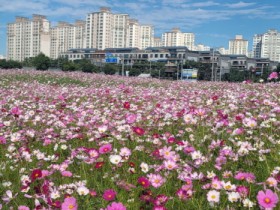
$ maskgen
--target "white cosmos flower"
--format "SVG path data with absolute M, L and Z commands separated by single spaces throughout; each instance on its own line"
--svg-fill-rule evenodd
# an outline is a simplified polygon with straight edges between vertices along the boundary
M 209 202 L 218 203 L 220 199 L 220 192 L 219 192 L 215 190 L 212 190 L 208 192 L 207 195 L 207 199 Z
M 77 193 L 80 195 L 87 195 L 89 193 L 89 189 L 88 188 L 84 186 L 80 186 L 79 188 L 78 186 Z
M 112 164 L 119 164 L 121 162 L 122 158 L 120 155 L 111 155 L 110 154 L 109 159 Z
M 240 197 L 239 193 L 235 192 L 230 192 L 232 193 L 228 193 L 228 200 L 233 203 L 233 202 L 237 202 L 240 198 Z
M 149 167 L 148 164 L 147 164 L 143 162 L 140 164 L 140 165 L 142 172 L 147 173 L 149 171 Z

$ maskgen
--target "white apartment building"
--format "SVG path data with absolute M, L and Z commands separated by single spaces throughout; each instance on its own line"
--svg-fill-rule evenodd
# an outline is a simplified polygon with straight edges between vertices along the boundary
M 33 57 L 37 56 L 40 52 L 44 53 L 46 56 L 50 56 L 50 23 L 45 16 L 34 14 L 32 20 L 24 17 L 16 17 L 15 23 L 9 23 L 7 27 L 7 58 L 13 60 L 22 61 L 28 57 Z
M 96 48 L 102 50 L 106 48 L 122 48 L 126 46 L 127 33 L 127 29 L 129 25 L 129 18 L 128 14 L 113 14 L 110 8 L 105 7 L 101 7 L 99 12 L 91 13 L 87 15 L 86 24 L 86 43 L 85 48 Z
M 162 41 L 160 37 L 154 37 L 154 42 L 153 47 L 162 47 Z
M 129 19 L 129 23 L 128 25 L 127 32 L 126 47 L 131 48 L 140 48 L 140 26 L 137 20 L 135 19 Z
M 111 42 L 112 44 L 113 19 L 114 21 L 113 15 L 111 12 L 110 8 L 105 7 L 101 7 L 99 12 L 96 12 L 88 14 L 86 20 L 86 48 L 92 48 L 103 49 L 107 48 L 112 47 Z
M 195 35 L 192 33 L 182 33 L 179 28 L 173 28 L 172 31 L 163 33 L 162 36 L 162 40 L 163 46 L 167 47 L 172 46 L 184 46 L 188 47 L 189 50 L 194 50 L 195 48 L 194 44 L 195 40 Z
M 153 46 L 154 32 L 154 27 L 151 25 L 140 25 L 140 49 L 145 49 L 149 47 L 152 47 Z
M 261 54 L 262 40 L 262 36 L 264 35 L 260 34 L 255 34 L 253 38 L 253 57 L 256 58 L 261 58 Z
M 114 14 L 113 17 L 113 22 L 112 41 L 112 47 L 115 48 L 123 48 L 126 46 L 127 34 L 127 30 L 129 23 L 129 18 L 128 14 Z
M 244 39 L 242 35 L 237 35 L 236 34 L 235 39 L 230 40 L 229 43 L 229 54 L 238 55 L 248 55 L 248 41 Z
M 58 22 L 57 26 L 51 28 L 51 42 L 50 53 L 50 57 L 54 59 L 58 58 L 61 53 L 74 48 L 84 48 L 85 28 L 85 21 L 78 20 L 73 24 L 72 24 L 65 22 Z
M 130 48 L 134 48 L 145 49 L 148 47 L 154 46 L 153 45 L 154 41 L 154 27 L 151 25 L 143 25 L 139 24 L 138 20 L 134 19 L 129 19 L 129 22 L 127 28 L 126 40 L 126 44 L 125 47 Z
M 268 30 L 268 32 L 264 34 L 263 33 L 261 44 L 261 58 L 269 58 L 270 60 L 280 62 L 280 33 L 276 30 Z

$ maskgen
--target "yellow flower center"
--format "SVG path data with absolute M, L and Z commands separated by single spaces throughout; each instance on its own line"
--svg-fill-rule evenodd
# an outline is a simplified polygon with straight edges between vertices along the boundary
M 231 186 L 230 185 L 226 185 L 225 188 L 227 190 L 231 189 Z
M 71 204 L 67 207 L 70 209 L 73 209 L 74 207 L 75 206 Z
M 215 199 L 216 197 L 216 195 L 211 195 L 211 199 Z
M 264 199 L 265 203 L 270 203 L 272 201 L 268 198 L 266 198 Z

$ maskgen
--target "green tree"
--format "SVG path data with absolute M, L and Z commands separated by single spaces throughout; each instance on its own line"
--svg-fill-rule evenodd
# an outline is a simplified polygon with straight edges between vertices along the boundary
M 93 64 L 92 64 L 90 60 L 86 59 L 82 59 L 80 60 L 76 60 L 75 63 L 77 63 L 79 67 L 79 69 L 83 71 L 84 72 L 89 73 L 98 72 L 98 68 Z
M 63 70 L 61 71 L 74 71 L 78 70 L 79 66 L 71 61 L 66 62 L 68 63 L 64 63 L 61 69 Z
M 129 70 L 129 76 L 139 76 L 141 74 L 141 70 L 137 68 L 133 68 Z
M 280 72 L 280 62 L 277 66 L 276 72 L 279 74 Z
M 211 65 L 208 63 L 203 63 L 199 62 L 197 67 L 198 69 L 198 80 L 203 80 L 210 81 L 211 79 L 212 72 Z
M 230 71 L 228 78 L 230 82 L 241 82 L 245 80 L 246 78 L 246 71 L 245 69 L 241 69 L 231 68 Z
M 5 69 L 10 69 L 17 68 L 21 69 L 22 68 L 22 64 L 21 63 L 17 61 L 9 60 L 8 61 L 4 59 L 2 60 L 0 60 L 0 68 Z
M 105 74 L 109 75 L 113 75 L 117 72 L 118 68 L 116 65 L 112 64 L 105 64 L 104 68 L 103 69 Z
M 27 59 L 26 57 L 22 63 L 23 66 L 28 67 L 33 67 L 33 65 L 34 57 L 27 57 Z
M 40 54 L 35 57 L 34 56 L 33 64 L 37 70 L 47 70 L 50 66 L 50 58 L 45 55 L 42 53 L 40 53 Z

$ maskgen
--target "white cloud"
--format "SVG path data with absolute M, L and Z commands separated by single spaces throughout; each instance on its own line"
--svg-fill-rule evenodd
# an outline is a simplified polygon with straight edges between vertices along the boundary
M 205 2 L 200 2 L 191 4 L 191 6 L 196 7 L 207 7 L 214 6 L 218 6 L 221 4 L 216 2 L 211 1 L 207 1 Z
M 241 1 L 240 2 L 231 4 L 226 4 L 224 5 L 230 8 L 242 8 L 252 6 L 256 4 L 255 2 L 250 2 L 248 3 Z

